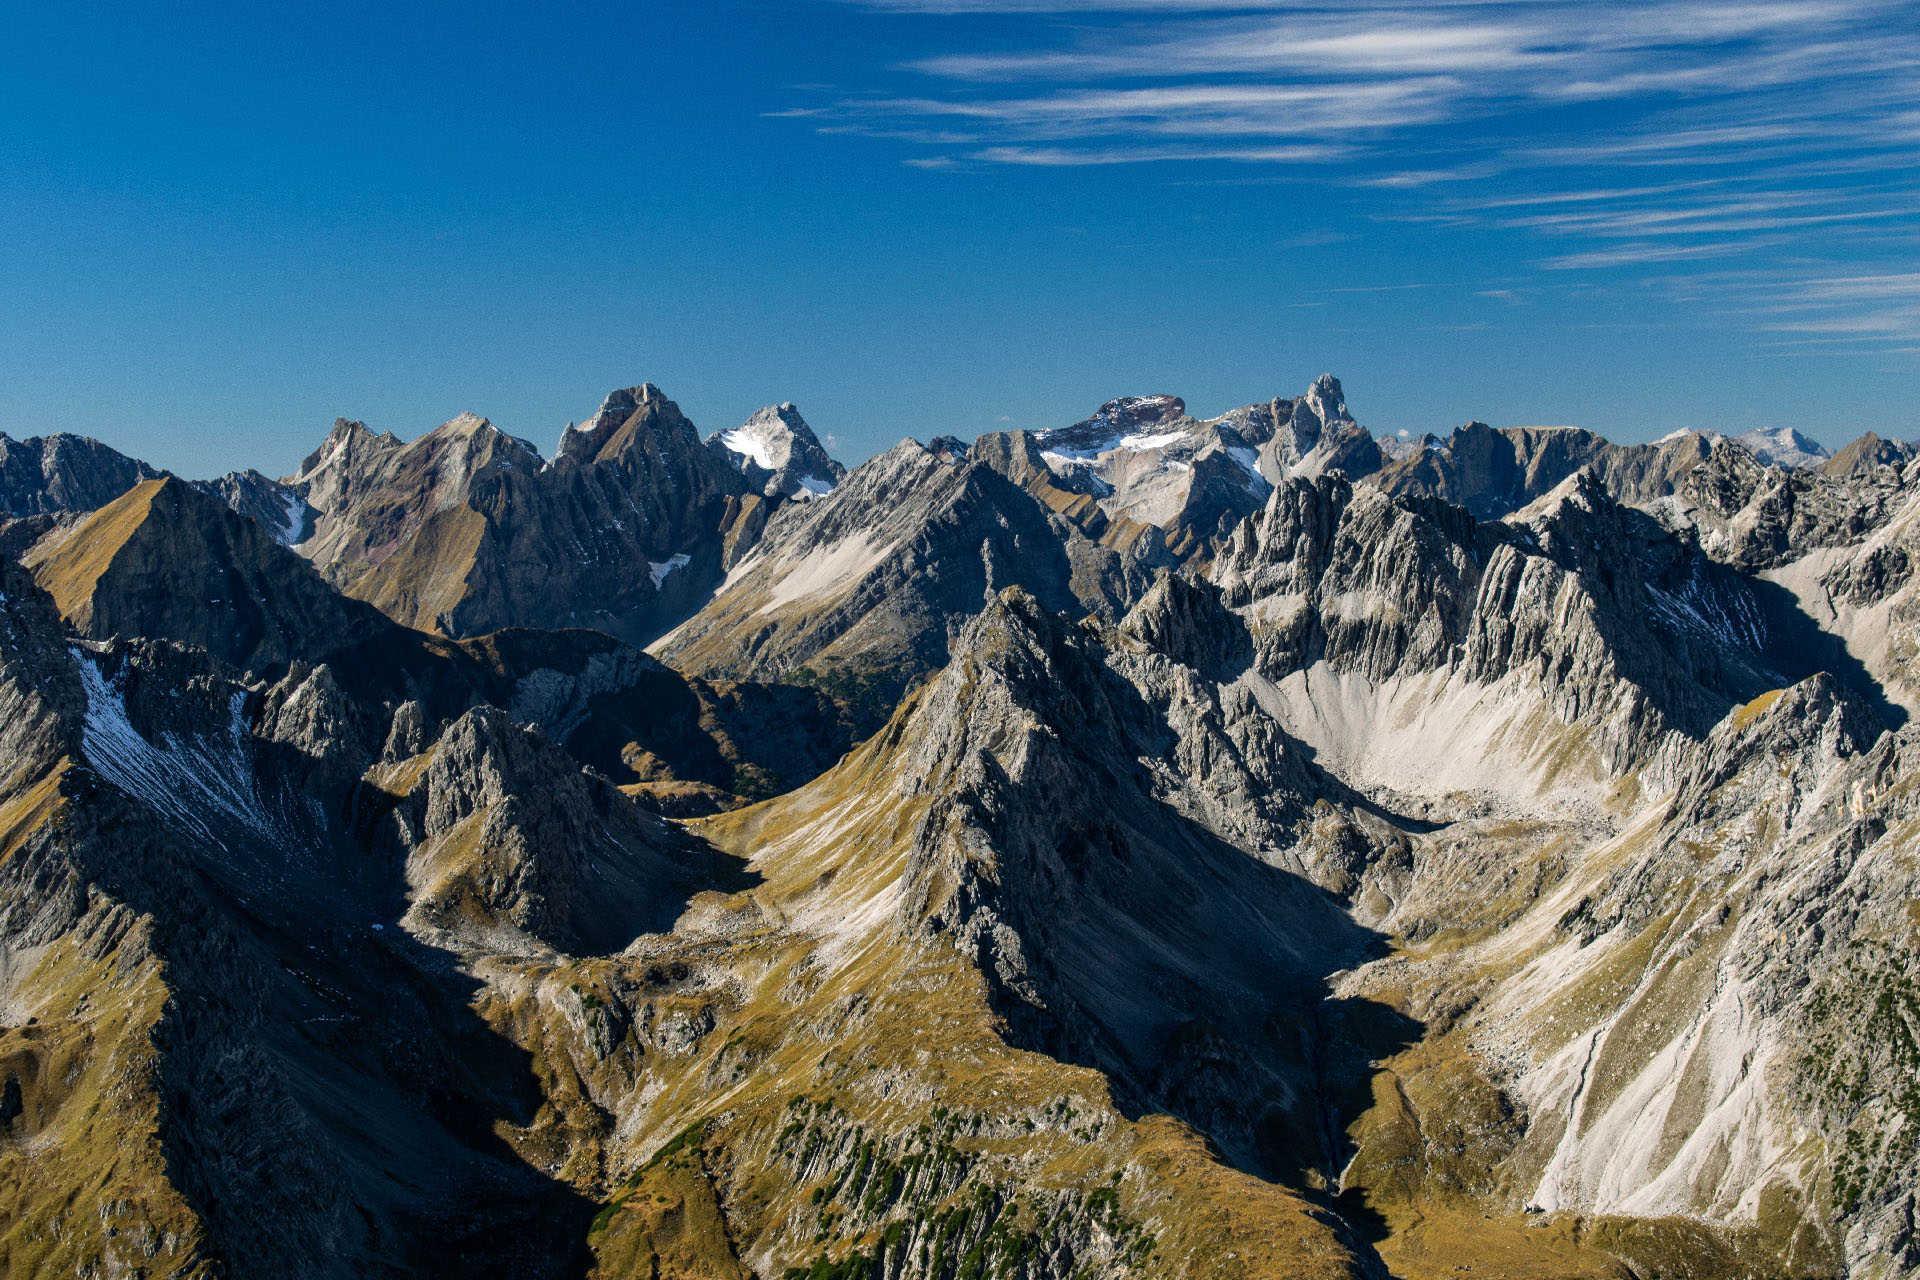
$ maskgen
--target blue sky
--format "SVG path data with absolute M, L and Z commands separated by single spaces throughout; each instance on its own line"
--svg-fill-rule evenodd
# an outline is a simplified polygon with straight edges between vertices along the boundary
M 611 387 L 653 380 L 709 432 L 788 398 L 852 460 L 902 437 L 1067 423 L 1114 394 L 1176 392 L 1201 413 L 1297 391 L 1323 369 L 1341 375 L 1357 417 L 1380 430 L 1442 431 L 1462 421 L 1576 423 L 1635 440 L 1677 428 L 1794 425 L 1833 445 L 1864 431 L 1920 435 L 1920 5 L 1847 1 L 1225 5 L 1202 0 L 909 0 L 422 6 L 19 5 L 0 6 L 0 431 L 81 431 L 193 476 L 245 465 L 287 471 L 342 414 L 409 437 L 467 408 L 544 447 Z

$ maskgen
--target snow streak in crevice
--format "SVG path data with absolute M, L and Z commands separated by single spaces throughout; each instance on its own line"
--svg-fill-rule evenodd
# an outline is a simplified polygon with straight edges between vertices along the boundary
M 220 829 L 234 827 L 274 845 L 283 845 L 282 832 L 269 817 L 259 795 L 245 747 L 247 731 L 242 715 L 245 692 L 236 688 L 231 695 L 229 721 L 224 735 L 185 738 L 166 732 L 156 744 L 140 734 L 129 719 L 122 690 L 78 647 L 70 647 L 87 698 L 82 745 L 88 763 L 113 786 L 147 805 L 184 832 L 225 848 Z

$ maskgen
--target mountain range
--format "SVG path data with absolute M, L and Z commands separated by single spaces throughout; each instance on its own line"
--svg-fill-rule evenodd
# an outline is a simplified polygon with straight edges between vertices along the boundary
M 184 481 L 88 438 L 0 439 L 0 1273 L 19 1277 L 512 1276 L 671 1280 L 1113 1280 L 1135 1277 L 1920 1278 L 1920 448 L 1868 435 L 1831 453 L 1793 429 L 1618 444 L 1580 428 L 1463 426 L 1446 437 L 1375 437 L 1327 375 L 1300 393 L 1197 419 L 1175 395 L 1122 396 L 1061 427 L 902 443 L 846 469 L 789 402 L 706 437 L 651 383 L 615 391 L 549 455 L 469 413 L 410 441 L 341 419 L 293 474 Z

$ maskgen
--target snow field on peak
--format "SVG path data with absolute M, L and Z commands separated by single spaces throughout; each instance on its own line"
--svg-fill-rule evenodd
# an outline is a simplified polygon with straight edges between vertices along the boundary
M 766 427 L 743 426 L 723 431 L 718 438 L 722 446 L 729 451 L 747 458 L 764 470 L 777 472 L 782 464 L 775 461 L 773 451 L 778 442 Z

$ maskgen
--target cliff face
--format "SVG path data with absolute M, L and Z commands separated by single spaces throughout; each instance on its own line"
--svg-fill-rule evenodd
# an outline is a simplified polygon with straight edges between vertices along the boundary
M 87 512 L 105 505 L 140 481 L 157 477 L 159 471 L 89 438 L 65 434 L 16 441 L 0 433 L 0 515 L 12 517 L 68 512 Z
M 993 585 L 1021 584 L 1056 609 L 1114 611 L 1140 576 L 1116 556 L 1092 543 L 983 461 L 946 459 L 908 440 L 851 472 L 826 498 L 788 506 L 772 519 L 753 551 L 730 571 L 710 603 L 654 646 L 672 664 L 703 673 L 788 679 L 800 673 L 884 713 L 903 687 L 945 663 L 951 634 L 979 609 Z
M 534 448 L 472 415 L 462 415 L 409 444 L 373 435 L 357 423 L 341 423 L 288 483 L 317 514 L 299 550 L 347 594 L 366 600 L 406 626 L 460 636 L 523 625 L 592 627 L 635 642 L 647 641 L 693 609 L 754 537 L 772 501 L 706 448 L 678 408 L 650 384 L 611 393 L 593 418 L 566 430 L 556 459 L 546 464 Z

